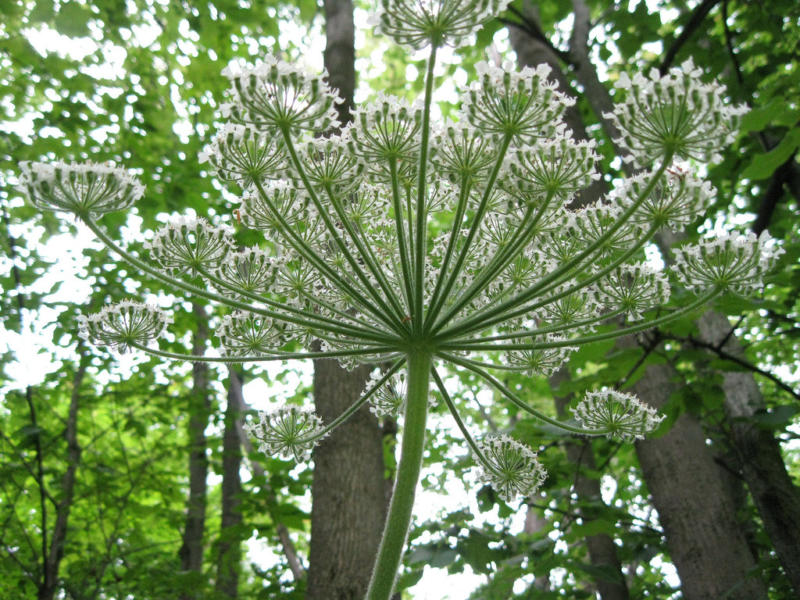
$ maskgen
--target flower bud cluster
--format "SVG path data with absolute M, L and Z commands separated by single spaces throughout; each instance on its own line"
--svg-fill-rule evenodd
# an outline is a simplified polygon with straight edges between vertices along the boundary
M 264 412 L 259 412 L 259 421 L 255 423 L 246 423 L 245 430 L 256 439 L 259 445 L 259 450 L 269 455 L 277 455 L 300 462 L 310 460 L 312 448 L 325 436 L 322 420 L 310 410 L 292 406 L 287 406 L 270 413 Z
M 658 414 L 655 408 L 643 403 L 635 396 L 609 389 L 604 389 L 597 392 L 589 392 L 572 411 L 574 416 L 579 423 L 585 427 L 598 430 L 605 430 L 608 437 L 626 441 L 630 441 L 642 438 L 657 427 L 665 417 Z
M 88 340 L 99 346 L 107 346 L 124 354 L 135 346 L 146 346 L 149 342 L 158 339 L 168 325 L 172 322 L 172 318 L 158 307 L 129 300 L 125 300 L 118 303 L 104 307 L 99 313 L 79 317 L 79 334 L 81 338 Z
M 20 185 L 26 192 L 32 203 L 39 209 L 51 211 L 70 212 L 80 216 L 97 216 L 110 212 L 127 209 L 137 202 L 144 193 L 144 187 L 138 180 L 123 169 L 106 164 L 89 163 L 69 164 L 58 161 L 50 163 L 23 161 L 20 165 L 21 174 Z
M 504 501 L 511 502 L 518 496 L 527 497 L 535 493 L 544 481 L 546 477 L 546 471 L 537 458 L 537 454 L 528 447 L 507 435 L 499 435 L 486 438 L 478 442 L 478 447 L 485 461 L 478 458 L 482 468 L 479 480 L 489 484 Z

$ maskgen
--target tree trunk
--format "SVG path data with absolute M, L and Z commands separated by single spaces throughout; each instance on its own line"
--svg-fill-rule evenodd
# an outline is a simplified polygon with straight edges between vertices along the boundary
M 764 407 L 763 397 L 751 373 L 738 371 L 723 372 L 723 388 L 725 395 L 725 411 L 728 418 L 735 457 L 761 517 L 768 535 L 774 546 L 778 557 L 796 593 L 800 597 L 800 488 L 794 485 L 786 469 L 779 445 L 770 430 L 758 426 L 750 418 Z M 735 337 L 730 334 L 732 328 L 727 318 L 719 313 L 708 311 L 698 321 L 702 339 L 715 346 L 723 345 L 721 349 L 734 356 L 743 357 L 743 351 Z
M 366 591 L 385 519 L 384 476 L 382 433 L 376 418 L 364 407 L 315 448 L 312 493 L 312 513 L 307 600 L 360 600 Z M 345 101 L 337 107 L 342 124 L 349 121 L 355 87 L 353 6 L 351 0 L 325 0 L 326 36 L 325 64 L 331 84 Z M 314 364 L 314 394 L 317 413 L 328 423 L 358 399 L 363 391 L 369 368 L 361 366 L 350 373 L 341 369 L 336 361 L 318 359 Z
M 74 487 L 81 451 L 77 437 L 78 414 L 80 394 L 80 389 L 88 364 L 88 358 L 82 344 L 79 343 L 79 366 L 73 378 L 70 403 L 66 425 L 65 437 L 67 444 L 67 468 L 62 478 L 61 487 L 61 497 L 56 508 L 56 519 L 47 556 L 43 557 L 44 565 L 43 585 L 39 590 L 38 596 L 39 600 L 54 600 L 57 589 L 58 575 L 60 564 L 64 554 L 68 522 L 74 494 Z
M 365 406 L 314 449 L 314 464 L 310 560 L 307 600 L 360 600 L 366 591 L 385 519 L 382 434 L 376 419 Z M 343 372 L 335 361 L 318 359 L 315 363 L 314 387 L 317 410 L 324 422 L 329 422 L 356 400 L 363 390 L 369 371 L 368 367 L 361 366 L 351 373 Z
M 207 485 L 206 430 L 210 409 L 210 401 L 208 381 L 208 364 L 199 362 L 193 364 L 193 375 L 192 390 L 189 396 L 189 418 L 188 431 L 190 448 L 189 459 L 189 493 L 182 544 L 179 551 L 182 572 L 202 572 Z M 193 310 L 197 326 L 193 341 L 193 354 L 204 354 L 208 333 L 207 313 L 201 305 L 193 303 Z M 197 596 L 193 591 L 187 590 L 181 594 L 182 600 L 191 600 Z
M 224 421 L 222 460 L 221 512 L 220 537 L 217 547 L 217 575 L 215 589 L 220 597 L 236 599 L 238 595 L 238 584 L 241 560 L 241 533 L 238 529 L 243 519 L 240 511 L 241 495 L 241 483 L 240 470 L 242 457 L 239 433 L 237 425 L 240 414 L 238 398 L 242 397 L 242 377 L 230 366 L 228 370 L 229 376 L 227 404 Z
M 688 413 L 683 413 L 665 436 L 637 442 L 636 449 L 644 476 L 664 530 L 671 558 L 678 571 L 685 600 L 758 600 L 767 597 L 763 584 L 755 577 L 748 577 L 748 573 L 756 565 L 736 518 L 734 501 L 729 494 L 719 468 L 710 452 L 700 423 Z M 676 386 L 672 380 L 674 372 L 669 365 L 648 366 L 644 376 L 632 387 L 632 391 L 642 400 L 659 409 L 665 405 Z

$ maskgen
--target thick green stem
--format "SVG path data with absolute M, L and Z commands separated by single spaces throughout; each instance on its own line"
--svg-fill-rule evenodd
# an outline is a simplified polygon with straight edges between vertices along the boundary
M 430 373 L 432 362 L 432 355 L 424 350 L 410 353 L 408 359 L 408 388 L 400 458 L 395 485 L 390 505 L 386 523 L 375 566 L 365 600 L 389 600 L 392 593 L 398 569 L 403 555 L 412 514 L 415 493 L 421 469 L 427 416 Z

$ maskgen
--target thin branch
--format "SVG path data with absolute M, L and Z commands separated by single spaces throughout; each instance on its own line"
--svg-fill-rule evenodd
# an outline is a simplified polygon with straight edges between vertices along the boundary
M 498 20 L 505 25 L 518 28 L 542 43 L 564 62 L 571 65 L 573 64 L 568 53 L 555 47 L 550 40 L 545 34 L 537 22 L 526 15 L 513 6 L 509 6 L 508 10 L 516 16 L 520 22 L 505 18 L 499 18 Z
M 295 581 L 299 582 L 305 578 L 305 571 L 298 557 L 297 550 L 289 535 L 288 528 L 276 517 L 272 508 L 277 501 L 277 496 L 269 484 L 269 479 L 262 465 L 251 458 L 254 450 L 251 440 L 244 431 L 242 416 L 250 408 L 245 401 L 241 393 L 241 387 L 236 386 L 233 390 L 232 398 L 237 404 L 237 431 L 243 447 L 250 460 L 251 467 L 255 475 L 264 482 L 267 487 L 267 510 L 275 526 L 277 535 Z M 229 366 L 229 373 L 234 373 L 233 369 Z
M 665 336 L 665 339 L 671 339 L 677 341 L 691 344 L 697 347 L 709 350 L 716 354 L 723 359 L 732 362 L 764 377 L 770 380 L 782 389 L 798 400 L 800 400 L 800 394 L 774 374 L 764 370 L 753 364 L 741 358 L 727 352 L 716 345 L 708 343 L 691 336 L 686 338 L 675 336 Z
M 737 80 L 740 86 L 744 86 L 744 81 L 739 60 L 734 51 L 732 39 L 732 33 L 728 25 L 728 0 L 724 0 L 722 6 L 722 19 L 725 37 L 726 46 L 730 57 L 733 63 Z
M 691 37 L 700 26 L 709 13 L 721 0 L 704 0 L 701 4 L 696 7 L 680 34 L 672 43 L 667 50 L 659 67 L 661 75 L 665 74 L 672 64 L 677 54 L 683 46 Z

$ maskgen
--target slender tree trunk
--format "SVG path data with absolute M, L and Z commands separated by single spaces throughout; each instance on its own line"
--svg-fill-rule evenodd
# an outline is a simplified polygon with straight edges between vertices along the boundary
M 683 413 L 665 436 L 636 442 L 636 451 L 663 528 L 672 560 L 678 570 L 685 600 L 758 600 L 767 597 L 763 584 L 756 576 L 747 576 L 756 564 L 736 519 L 735 506 L 706 443 L 706 438 L 699 422 L 688 413 Z M 670 365 L 649 366 L 644 376 L 631 389 L 639 398 L 658 408 L 663 407 L 676 387 L 672 379 L 674 372 Z
M 785 465 L 778 443 L 770 430 L 760 427 L 751 419 L 764 405 L 763 397 L 751 373 L 739 371 L 723 372 L 723 388 L 725 395 L 725 411 L 729 420 L 730 436 L 733 442 L 735 457 L 779 559 L 796 593 L 800 598 L 800 488 L 794 485 Z M 698 324 L 703 340 L 735 356 L 743 357 L 742 347 L 731 333 L 732 328 L 727 318 L 710 310 L 699 319 Z
M 241 562 L 241 533 L 239 529 L 242 519 L 240 508 L 242 490 L 240 472 L 242 457 L 239 433 L 237 425 L 240 415 L 238 398 L 242 396 L 242 378 L 233 367 L 228 368 L 229 375 L 227 405 L 224 420 L 222 463 L 221 513 L 220 538 L 217 547 L 217 574 L 215 590 L 221 597 L 234 599 L 238 597 L 238 585 Z
M 531 535 L 539 532 L 549 526 L 548 522 L 540 514 L 540 509 L 532 506 L 528 506 L 523 529 L 525 534 Z M 549 574 L 542 576 L 537 576 L 534 581 L 533 588 L 541 592 L 549 592 L 551 589 L 551 583 Z
M 205 522 L 208 465 L 206 455 L 206 443 L 205 430 L 208 423 L 210 404 L 207 363 L 193 363 L 193 375 L 192 390 L 189 396 L 189 419 L 188 430 L 190 447 L 189 460 L 189 493 L 182 544 L 179 550 L 182 571 L 186 572 L 193 571 L 198 573 L 202 571 Z M 193 341 L 193 354 L 203 354 L 208 336 L 208 318 L 204 308 L 198 304 L 192 304 L 197 326 Z M 181 594 L 182 600 L 191 600 L 197 596 L 193 591 L 187 590 Z
M 385 518 L 384 473 L 382 435 L 377 419 L 365 407 L 314 449 L 314 472 L 312 488 L 312 513 L 307 600 L 360 600 L 366 591 Z M 338 108 L 341 122 L 348 122 L 355 87 L 353 6 L 351 0 L 325 0 L 326 36 L 325 64 L 331 84 L 345 101 Z M 335 361 L 318 359 L 315 363 L 314 393 L 317 412 L 325 422 L 329 422 L 358 399 L 364 388 L 369 368 L 360 367 L 351 372 L 343 371 Z
M 268 513 L 276 529 L 276 533 L 287 561 L 294 580 L 299 583 L 305 576 L 305 572 L 302 566 L 295 547 L 289 535 L 288 529 L 280 521 L 276 516 L 274 508 L 277 504 L 277 499 L 273 491 L 269 489 L 266 502 Z M 246 455 L 252 456 L 255 451 L 249 437 L 245 434 L 243 416 L 249 407 L 244 400 L 241 386 L 230 386 L 229 391 L 228 401 L 234 403 L 236 408 L 236 427 L 239 439 Z M 260 462 L 251 460 L 250 467 L 255 477 L 268 484 L 267 475 Z
M 73 378 L 71 396 L 66 425 L 65 437 L 67 445 L 67 467 L 62 478 L 61 487 L 61 497 L 56 508 L 56 520 L 50 542 L 50 549 L 44 560 L 44 584 L 39 590 L 38 596 L 39 600 L 54 600 L 57 589 L 59 567 L 64 554 L 68 522 L 70 512 L 74 495 L 74 487 L 77 471 L 80 461 L 81 450 L 77 438 L 80 389 L 88 364 L 88 358 L 82 344 L 79 344 L 79 366 Z

